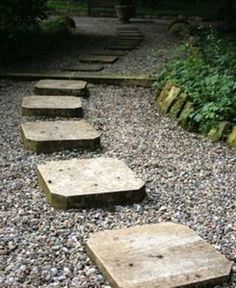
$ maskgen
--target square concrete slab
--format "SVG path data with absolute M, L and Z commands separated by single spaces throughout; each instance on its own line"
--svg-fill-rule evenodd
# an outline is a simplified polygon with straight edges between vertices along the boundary
M 106 63 L 111 64 L 115 62 L 118 58 L 117 56 L 105 55 L 84 55 L 79 57 L 79 61 L 84 62 L 92 62 L 96 63 L 98 62 L 106 64 Z
M 89 149 L 89 150 L 98 148 L 100 144 L 100 134 L 87 122 L 83 120 L 77 121 L 42 121 L 22 123 L 21 128 L 22 138 L 26 149 L 33 151 L 37 153 L 47 153 L 60 151 L 68 149 Z
M 30 96 L 28 97 L 24 97 L 22 103 L 22 115 L 27 116 L 51 116 L 72 117 L 82 117 L 83 111 L 82 112 L 81 100 L 79 97 L 67 96 Z
M 78 80 L 62 80 L 44 79 L 46 80 L 41 80 L 35 85 L 34 90 L 35 94 L 42 95 L 61 95 L 80 96 L 85 96 L 87 95 L 86 90 L 87 86 L 87 82 Z
M 81 64 L 83 63 L 73 66 L 65 68 L 64 71 L 78 71 L 93 72 L 100 71 L 104 69 L 104 65 L 100 64 Z
M 95 234 L 87 241 L 87 250 L 89 255 L 109 281 L 112 287 L 117 288 L 150 288 L 213 287 L 210 285 L 216 285 L 228 279 L 232 268 L 232 263 L 223 256 L 205 241 L 200 238 L 196 233 L 189 228 L 185 226 L 172 223 L 162 223 L 160 224 L 146 225 L 125 229 L 101 232 Z
M 58 209 L 85 208 L 97 207 L 111 205 L 141 201 L 145 196 L 145 183 L 134 175 L 135 174 L 128 168 L 124 162 L 117 159 L 105 158 L 98 158 L 94 159 L 87 159 L 79 160 L 75 159 L 66 161 L 49 162 L 38 167 L 38 171 L 39 181 L 43 191 L 46 193 L 49 203 L 54 207 Z

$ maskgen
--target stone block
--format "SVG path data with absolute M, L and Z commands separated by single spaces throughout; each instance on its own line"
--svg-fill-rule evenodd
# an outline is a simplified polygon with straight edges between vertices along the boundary
M 128 168 L 124 162 L 117 159 L 105 158 L 96 158 L 94 159 L 84 159 L 80 160 L 76 159 L 64 161 L 60 161 L 48 162 L 38 167 L 38 171 L 39 181 L 43 191 L 44 191 L 50 204 L 57 209 L 84 208 L 88 208 L 124 204 L 141 201 L 145 196 L 145 183 L 140 179 Z
M 22 116 L 47 116 L 52 117 L 56 116 L 65 117 L 82 117 L 83 112 L 81 103 L 81 99 L 79 97 L 67 96 L 31 96 L 27 97 L 24 97 L 22 103 Z
M 234 126 L 231 132 L 228 137 L 227 142 L 231 147 L 236 148 L 236 126 Z
M 74 149 L 85 149 L 92 150 L 98 148 L 100 144 L 100 134 L 87 122 L 83 120 L 77 121 L 40 121 L 23 123 L 21 126 L 21 131 L 23 142 L 26 148 L 37 153 L 48 153 L 66 150 L 67 149 L 73 150 Z
M 184 106 L 184 107 L 178 119 L 178 123 L 184 128 L 191 131 L 193 130 L 192 128 L 192 124 L 190 123 L 189 118 L 190 114 L 194 111 L 193 103 L 188 101 Z
M 85 56 L 80 56 L 79 59 L 80 62 L 84 62 L 97 63 L 111 64 L 118 60 L 118 58 L 117 56 L 105 55 L 83 55 Z
M 169 111 L 169 110 L 173 104 L 175 102 L 181 91 L 181 89 L 180 88 L 173 85 L 167 95 L 162 101 L 160 104 L 160 110 L 164 113 L 168 113 Z
M 56 96 L 60 95 L 81 96 L 86 96 L 87 94 L 87 82 L 79 80 L 62 80 L 48 79 L 44 79 L 46 80 L 41 80 L 35 85 L 34 90 L 35 94 L 40 95 L 56 95 Z
M 170 109 L 169 114 L 172 118 L 178 118 L 186 102 L 187 98 L 187 94 L 185 93 L 181 93 L 178 97 L 175 102 Z
M 225 140 L 229 134 L 232 127 L 229 122 L 225 121 L 221 121 L 223 122 L 218 122 L 215 126 L 215 127 L 210 130 L 207 136 L 212 140 L 215 141 Z
M 110 283 L 111 287 L 116 288 L 173 288 L 212 287 L 229 279 L 232 263 L 201 238 L 192 230 L 185 226 L 168 222 L 170 223 L 164 223 L 139 226 L 126 229 L 113 230 L 96 233 L 90 237 L 86 245 L 88 254 Z

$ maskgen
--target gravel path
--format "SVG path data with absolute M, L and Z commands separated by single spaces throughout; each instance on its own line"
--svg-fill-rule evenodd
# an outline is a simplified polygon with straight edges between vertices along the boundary
M 77 26 L 77 28 L 73 36 L 65 39 L 55 39 L 55 46 L 51 53 L 47 53 L 41 49 L 43 51 L 34 54 L 34 60 L 30 59 L 24 59 L 20 62 L 15 63 L 7 67 L 4 67 L 4 72 L 9 71 L 28 71 L 35 72 L 35 70 L 40 71 L 60 71 L 64 68 L 70 66 L 76 66 L 79 62 L 79 56 L 97 50 L 101 50 L 110 44 L 114 41 L 118 24 L 117 20 L 113 18 L 95 18 L 81 17 L 75 19 Z M 104 73 L 110 72 L 133 73 L 143 74 L 144 73 L 157 73 L 161 66 L 160 64 L 166 63 L 172 53 L 173 49 L 175 46 L 175 41 L 168 36 L 167 31 L 168 26 L 155 22 L 151 23 L 146 22 L 142 23 L 133 23 L 144 33 L 145 37 L 142 46 L 129 53 L 125 58 L 121 58 L 116 64 L 105 65 Z M 0 66 L 0 72 L 2 69 Z
M 91 98 L 82 102 L 85 107 L 85 116 L 102 134 L 102 149 L 92 152 L 69 151 L 38 156 L 25 150 L 21 144 L 18 126 L 21 121 L 20 112 L 20 104 L 22 97 L 31 93 L 34 82 L 22 82 L 0 81 L 0 103 L 1 107 L 0 134 L 1 153 L 0 158 L 1 171 L 0 176 L 0 287 L 59 287 L 106 288 L 110 287 L 86 255 L 84 248 L 84 244 L 90 233 L 101 230 L 128 227 L 139 224 L 154 223 L 171 220 L 189 226 L 231 260 L 236 261 L 236 190 L 235 186 L 236 172 L 236 154 L 223 143 L 214 143 L 196 134 L 190 134 L 179 127 L 171 120 L 159 114 L 154 105 L 154 91 L 140 88 L 103 86 L 90 86 Z M 36 171 L 36 166 L 46 160 L 97 157 L 101 155 L 122 158 L 140 176 L 147 181 L 147 189 L 148 197 L 141 203 L 128 206 L 117 206 L 112 209 L 73 210 L 68 212 L 56 211 L 49 206 L 38 185 Z M 139 69 L 148 69 L 151 59 L 145 63 L 130 56 L 124 64 L 127 69 L 138 64 Z M 234 274 L 231 283 L 219 287 L 236 288 L 236 278 Z M 158 49 L 166 49 L 164 43 L 159 43 Z M 140 55 L 146 51 L 139 51 Z

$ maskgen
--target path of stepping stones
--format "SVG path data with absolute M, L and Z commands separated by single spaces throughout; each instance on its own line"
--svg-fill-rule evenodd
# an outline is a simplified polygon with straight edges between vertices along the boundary
M 161 223 L 111 231 L 99 232 L 91 236 L 86 245 L 88 254 L 104 275 L 109 280 L 111 287 L 122 288 L 148 288 L 159 287 L 163 288 L 178 287 L 207 287 L 219 284 L 228 279 L 233 264 L 186 226 L 170 223 Z M 57 209 L 86 208 L 105 206 L 118 205 L 142 201 L 145 196 L 145 183 L 130 170 L 122 160 L 101 157 L 94 159 L 77 159 L 47 162 L 38 166 L 38 177 L 41 188 L 45 194 L 51 206 Z M 34 121 L 22 123 L 21 128 L 23 142 L 26 148 L 37 153 L 47 153 L 70 149 L 97 149 L 100 144 L 100 134 L 84 119 L 70 120 L 71 117 L 82 117 L 83 113 L 81 97 L 89 97 L 87 82 L 75 80 L 58 80 L 46 79 L 38 82 L 34 88 L 35 95 L 25 97 L 22 102 L 22 116 L 58 116 L 68 118 L 63 121 Z M 117 40 L 104 51 L 96 51 L 92 54 L 81 56 L 79 66 L 64 68 L 69 71 L 100 71 L 105 63 L 113 63 L 120 57 L 126 55 L 127 51 L 137 46 L 144 37 L 137 27 L 130 25 L 123 25 L 117 28 Z
M 87 71 L 91 72 L 104 70 L 104 64 L 112 64 L 119 60 L 119 57 L 125 56 L 127 53 L 127 51 L 135 49 L 139 45 L 140 45 L 143 40 L 143 35 L 140 31 L 136 26 L 125 26 L 121 25 L 123 26 L 118 27 L 116 33 L 116 40 L 110 45 L 103 50 L 91 52 L 90 54 L 86 54 L 79 57 L 79 64 L 73 67 L 68 67 L 64 68 L 64 71 Z

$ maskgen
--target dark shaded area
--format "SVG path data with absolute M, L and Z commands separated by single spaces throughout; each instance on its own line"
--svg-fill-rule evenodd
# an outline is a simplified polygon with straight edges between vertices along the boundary
M 10 49 L 6 49 L 4 55 L 1 60 L 1 66 L 0 71 L 4 72 L 11 71 L 15 71 L 19 70 L 23 72 L 31 70 L 30 69 L 32 61 L 37 66 L 39 70 L 50 70 L 48 63 L 54 63 L 56 59 L 65 57 L 78 58 L 83 53 L 88 52 L 91 47 L 95 47 L 99 50 L 104 48 L 104 45 L 112 43 L 114 39 L 113 37 L 109 36 L 90 34 L 85 34 L 76 32 L 76 33 L 65 35 L 50 35 L 36 34 L 28 35 L 19 41 L 11 44 Z M 53 66 L 51 70 L 55 70 L 55 66 Z M 64 67 L 58 67 L 59 70 Z M 7 43 L 5 43 L 5 44 L 7 48 Z
M 46 11 L 45 0 L 36 1 L 22 0 L 24 1 L 15 0 L 11 2 L 3 0 L 0 5 L 0 39 L 1 43 L 0 52 L 0 62 L 5 66 L 17 62 L 18 67 L 22 63 L 27 67 L 27 61 L 41 61 L 46 58 L 53 57 L 70 53 L 74 53 L 78 47 L 82 48 L 92 41 L 97 45 L 99 43 L 106 43 L 113 39 L 104 39 L 99 36 L 94 35 L 68 34 L 45 35 L 39 28 L 37 21 L 45 16 Z M 206 1 L 200 0 L 184 1 L 186 0 L 150 0 L 146 1 L 142 0 L 135 1 L 138 16 L 144 16 L 161 15 L 177 16 L 182 15 L 186 17 L 193 15 L 199 15 L 207 19 L 217 18 L 224 21 L 223 30 L 234 29 L 235 15 L 235 0 L 217 0 L 219 1 L 210 0 Z M 75 3 L 87 5 L 87 1 L 71 1 L 67 3 Z M 120 4 L 124 5 L 126 1 L 121 1 Z

